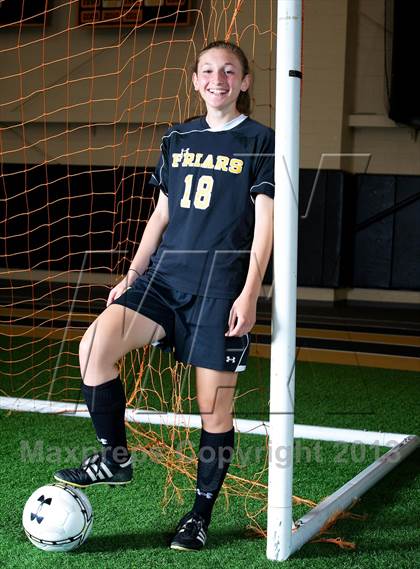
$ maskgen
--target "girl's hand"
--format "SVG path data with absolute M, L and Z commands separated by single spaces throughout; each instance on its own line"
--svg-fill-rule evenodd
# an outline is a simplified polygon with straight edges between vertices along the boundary
M 232 306 L 229 317 L 228 325 L 229 329 L 225 334 L 225 336 L 242 336 L 247 333 L 250 332 L 254 325 L 256 320 L 256 310 L 257 298 L 241 293 Z
M 137 277 L 136 272 L 129 270 L 129 271 L 122 281 L 112 288 L 109 294 L 106 305 L 107 307 L 115 300 L 123 294 L 131 285 Z

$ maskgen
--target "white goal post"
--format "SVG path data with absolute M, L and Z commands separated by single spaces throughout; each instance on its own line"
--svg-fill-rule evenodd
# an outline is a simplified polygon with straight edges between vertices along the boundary
M 274 560 L 284 560 L 289 557 L 292 547 L 292 504 L 295 369 L 296 353 L 296 316 L 297 258 L 300 118 L 302 0 L 277 0 L 277 23 L 275 133 L 275 175 L 274 224 L 273 279 L 271 359 L 270 368 L 270 429 L 269 442 L 272 453 L 269 464 L 267 551 L 267 558 Z M 284 461 L 276 460 L 279 450 L 289 458 Z

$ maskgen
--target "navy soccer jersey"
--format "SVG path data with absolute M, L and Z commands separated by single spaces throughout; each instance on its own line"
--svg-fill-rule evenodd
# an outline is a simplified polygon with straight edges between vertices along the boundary
M 150 182 L 168 195 L 169 221 L 158 249 L 151 259 L 149 269 L 155 276 L 179 291 L 219 298 L 235 298 L 242 290 L 247 274 L 255 220 L 254 202 L 256 194 L 262 193 L 274 198 L 274 130 L 242 115 L 221 129 L 211 129 L 203 117 L 170 128 L 162 139 L 160 160 Z

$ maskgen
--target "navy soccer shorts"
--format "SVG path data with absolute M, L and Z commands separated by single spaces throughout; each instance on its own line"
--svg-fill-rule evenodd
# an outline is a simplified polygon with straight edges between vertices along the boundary
M 162 340 L 153 343 L 165 351 L 173 351 L 177 361 L 220 371 L 240 372 L 245 370 L 250 346 L 250 333 L 240 337 L 226 337 L 229 314 L 234 299 L 210 298 L 186 293 L 172 289 L 160 281 L 150 279 L 147 274 L 138 277 L 133 283 L 114 303 L 136 311 L 152 320 L 164 328 L 166 335 Z

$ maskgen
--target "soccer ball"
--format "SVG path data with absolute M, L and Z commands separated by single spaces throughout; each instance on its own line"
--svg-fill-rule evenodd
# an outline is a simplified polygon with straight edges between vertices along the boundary
M 24 508 L 22 519 L 23 528 L 29 540 L 37 547 L 45 551 L 70 551 L 80 546 L 86 539 L 91 532 L 93 520 L 93 511 L 89 500 L 85 494 L 76 488 L 57 483 L 40 487 L 29 497 Z

